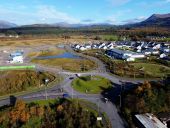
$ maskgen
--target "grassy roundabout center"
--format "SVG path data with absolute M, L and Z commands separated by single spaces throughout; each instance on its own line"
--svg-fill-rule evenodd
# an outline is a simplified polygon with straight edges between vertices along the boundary
M 80 77 L 76 79 L 72 82 L 72 85 L 73 89 L 74 89 L 79 92 L 91 94 L 96 94 L 100 93 L 111 86 L 111 81 L 105 78 L 98 76 L 83 76 L 81 77 Z

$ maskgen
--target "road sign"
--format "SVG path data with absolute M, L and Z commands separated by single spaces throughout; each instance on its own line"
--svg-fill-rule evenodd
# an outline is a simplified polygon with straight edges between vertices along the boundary
M 101 121 L 102 119 L 102 117 L 97 117 L 97 121 Z

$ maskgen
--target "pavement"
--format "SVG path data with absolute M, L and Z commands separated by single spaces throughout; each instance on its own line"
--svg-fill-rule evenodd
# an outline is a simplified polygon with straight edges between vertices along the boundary
M 36 65 L 36 69 L 42 71 L 46 71 L 62 75 L 64 79 L 59 85 L 55 85 L 51 88 L 47 88 L 46 91 L 44 90 L 39 91 L 26 94 L 15 97 L 16 96 L 11 96 L 7 98 L 0 100 L 0 106 L 8 105 L 12 103 L 17 99 L 22 99 L 27 102 L 38 100 L 46 99 L 46 97 L 49 99 L 53 99 L 57 97 L 62 97 L 63 93 L 67 93 L 73 98 L 85 99 L 86 100 L 94 103 L 98 105 L 99 106 L 99 110 L 106 113 L 111 123 L 112 127 L 113 128 L 123 128 L 127 127 L 127 124 L 125 120 L 120 116 L 119 112 L 114 103 L 116 98 L 119 96 L 122 88 L 122 85 L 125 90 L 131 89 L 134 85 L 135 86 L 139 83 L 143 82 L 143 80 L 127 79 L 126 79 L 112 75 L 106 71 L 105 65 L 99 60 L 96 58 L 78 54 L 71 50 L 72 49 L 68 46 L 67 45 L 66 49 L 75 54 L 82 56 L 91 60 L 97 63 L 98 65 L 97 69 L 93 71 L 83 73 L 74 73 L 55 68 L 56 67 L 49 67 L 41 65 Z M 83 94 L 74 90 L 71 86 L 72 81 L 77 77 L 77 75 L 75 74 L 79 74 L 80 76 L 91 75 L 96 75 L 104 77 L 108 79 L 112 82 L 113 88 L 108 93 L 96 94 Z M 106 96 L 109 100 L 108 104 L 102 99 Z M 74 79 L 70 79 L 70 77 L 73 77 Z M 63 92 L 60 92 L 62 88 Z

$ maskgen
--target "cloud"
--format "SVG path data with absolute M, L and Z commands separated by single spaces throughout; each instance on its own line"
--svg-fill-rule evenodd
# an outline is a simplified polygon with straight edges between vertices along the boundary
M 146 20 L 146 17 L 144 16 L 140 16 L 140 17 L 132 19 L 130 19 L 122 21 L 124 24 L 138 23 L 139 22 Z
M 130 13 L 131 12 L 133 11 L 129 9 L 125 10 L 123 10 L 115 12 L 114 14 L 107 17 L 105 22 L 106 22 L 110 24 L 124 24 L 119 20 L 120 18 L 121 17 L 122 17 Z
M 31 12 L 22 11 L 14 9 L 5 8 L 2 6 L 0 6 L 0 19 L 5 20 L 16 23 L 20 25 L 28 24 L 45 23 L 52 23 L 63 22 L 74 23 L 78 23 L 81 21 L 77 19 L 64 12 L 58 11 L 55 7 L 51 6 L 45 6 L 41 5 L 41 6 L 34 7 Z M 26 7 L 21 7 L 24 8 Z
M 118 24 L 117 18 L 113 17 L 115 16 L 112 16 L 108 17 L 108 19 L 104 22 L 111 24 Z
M 66 13 L 59 11 L 54 7 L 52 6 L 39 6 L 36 14 L 38 18 L 39 16 L 41 19 L 45 19 L 52 23 L 53 21 L 53 23 L 58 22 L 64 22 L 73 23 L 77 23 L 81 22 L 77 19 L 70 16 Z
M 113 6 L 120 6 L 128 3 L 132 0 L 107 0 L 109 3 L 110 4 Z

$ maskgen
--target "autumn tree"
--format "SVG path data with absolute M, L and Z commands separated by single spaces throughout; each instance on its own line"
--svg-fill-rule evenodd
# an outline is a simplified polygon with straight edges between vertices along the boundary
M 63 110 L 63 106 L 62 105 L 58 105 L 57 107 L 57 111 L 60 112 Z

